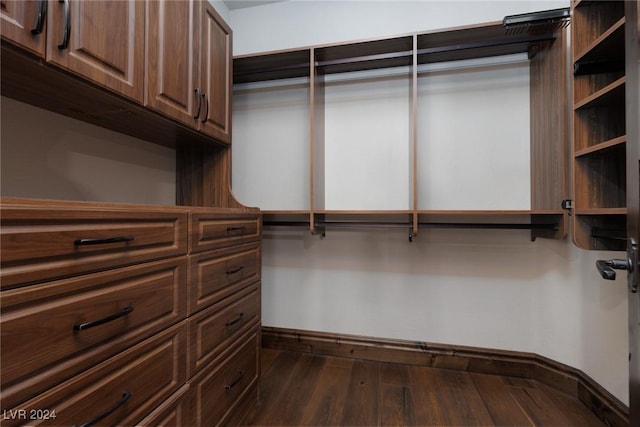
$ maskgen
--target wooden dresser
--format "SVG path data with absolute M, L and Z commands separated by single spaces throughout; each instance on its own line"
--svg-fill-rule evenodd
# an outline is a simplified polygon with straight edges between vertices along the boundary
M 204 426 L 239 423 L 256 406 L 259 363 L 261 247 L 261 211 L 253 209 L 172 207 L 17 199 L 2 199 L 1 210 L 1 349 L 2 425 L 165 425 Z

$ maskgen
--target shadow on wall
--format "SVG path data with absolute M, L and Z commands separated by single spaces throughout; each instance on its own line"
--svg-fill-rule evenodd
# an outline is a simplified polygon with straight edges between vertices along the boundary
M 3 196 L 12 196 L 57 199 L 158 204 L 175 205 L 175 151 L 163 147 L 47 111 L 3 97 L 2 102 L 2 171 L 1 192 Z
M 283 268 L 315 268 L 329 270 L 343 270 L 397 274 L 513 279 L 515 285 L 519 279 L 531 279 L 545 274 L 548 269 L 553 269 L 569 261 L 568 244 L 563 241 L 545 246 L 544 254 L 540 252 L 539 243 L 530 241 L 529 232 L 520 230 L 421 230 L 420 235 L 409 243 L 406 231 L 390 230 L 362 231 L 328 230 L 325 238 L 310 235 L 308 231 L 264 230 L 264 265 Z

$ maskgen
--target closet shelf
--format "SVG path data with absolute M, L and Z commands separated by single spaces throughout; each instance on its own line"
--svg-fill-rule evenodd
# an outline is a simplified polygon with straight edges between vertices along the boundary
M 317 45 L 299 49 L 269 52 L 253 55 L 235 56 L 234 61 L 234 84 L 310 76 L 314 67 L 320 74 L 327 74 L 378 69 L 412 65 L 415 52 L 418 64 L 450 61 L 533 52 L 535 46 L 543 42 L 556 39 L 556 34 L 552 32 L 537 34 L 522 33 L 518 34 L 507 34 L 502 22 L 498 21 L 479 26 L 454 28 L 438 31 L 404 35 L 385 39 L 365 40 L 342 44 Z
M 269 87 L 272 81 L 307 77 L 306 90 L 287 92 L 291 87 L 284 85 L 283 96 L 291 96 L 297 106 L 305 109 L 309 151 L 302 154 L 309 165 L 307 202 L 299 204 L 309 208 L 301 210 L 263 210 L 263 224 L 268 227 L 304 227 L 315 235 L 331 228 L 395 228 L 408 230 L 411 239 L 422 228 L 443 228 L 530 229 L 532 239 L 539 237 L 561 239 L 566 237 L 567 215 L 560 207 L 561 201 L 567 198 L 563 187 L 565 151 L 562 138 L 566 136 L 565 122 L 555 118 L 566 116 L 567 102 L 556 94 L 566 92 L 564 76 L 567 70 L 566 30 L 552 25 L 539 32 L 528 27 L 505 28 L 502 20 L 483 24 L 406 34 L 380 39 L 359 40 L 337 44 L 319 45 L 234 57 L 234 84 L 261 83 Z M 420 174 L 419 151 L 430 143 L 427 132 L 417 130 L 428 107 L 419 103 L 425 98 L 419 66 L 433 63 L 485 58 L 487 63 L 498 62 L 494 57 L 515 54 L 529 57 L 526 65 L 530 71 L 530 123 L 531 209 L 511 210 L 421 210 L 422 186 L 429 185 Z M 408 104 L 408 134 L 402 121 L 402 145 L 402 157 L 406 152 L 409 180 L 402 183 L 402 202 L 397 203 L 391 198 L 388 206 L 402 206 L 408 209 L 372 210 L 363 209 L 341 210 L 327 209 L 326 166 L 326 143 L 335 148 L 333 129 L 335 116 L 326 117 L 326 106 L 335 101 L 336 81 L 361 91 L 379 81 L 348 72 L 383 70 L 402 86 L 401 96 L 408 98 L 400 111 L 403 116 Z M 298 116 L 283 107 L 282 115 L 295 124 L 291 129 L 300 133 Z M 256 92 L 256 98 L 260 100 L 262 85 L 245 85 L 237 89 Z M 394 110 L 389 115 L 390 123 L 398 122 Z M 385 120 L 386 116 L 373 115 L 372 120 Z M 385 142 L 396 137 L 390 133 Z M 409 202 L 404 201 L 407 189 Z M 382 187 L 381 192 L 393 191 Z M 345 167 L 341 162 L 334 167 Z
M 576 159 L 586 156 L 598 153 L 603 153 L 608 150 L 623 147 L 626 142 L 626 135 L 624 135 L 619 137 L 611 139 L 584 149 L 578 150 L 573 154 Z
M 594 40 L 579 53 L 574 57 L 574 64 L 578 65 L 582 64 L 598 62 L 606 62 L 619 59 L 624 59 L 624 48 L 625 18 L 623 17 L 600 36 Z
M 587 208 L 575 209 L 575 214 L 578 215 L 627 215 L 627 207 L 619 207 L 617 208 Z
M 587 97 L 574 105 L 574 110 L 610 105 L 612 103 L 619 103 L 624 104 L 625 94 L 625 88 L 626 78 L 622 77 Z

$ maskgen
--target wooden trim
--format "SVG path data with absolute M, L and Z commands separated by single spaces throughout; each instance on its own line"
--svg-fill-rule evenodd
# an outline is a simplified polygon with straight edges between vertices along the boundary
M 532 353 L 433 343 L 367 337 L 334 333 L 299 330 L 262 326 L 262 347 L 331 356 L 424 366 L 437 368 L 532 379 L 577 398 L 582 402 L 600 419 L 607 425 L 615 427 L 629 426 L 629 408 L 583 372 L 554 360 Z

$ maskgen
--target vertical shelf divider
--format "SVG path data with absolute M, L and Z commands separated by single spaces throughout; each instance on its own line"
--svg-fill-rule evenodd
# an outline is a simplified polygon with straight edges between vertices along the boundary
M 316 64 L 316 49 L 312 48 L 309 52 L 310 56 L 310 81 L 309 85 L 310 95 L 310 149 L 310 230 L 311 234 L 322 234 L 325 232 L 324 227 L 316 227 L 316 221 L 324 222 L 324 215 L 317 212 L 325 209 L 325 89 L 325 80 L 324 75 Z
M 411 77 L 410 88 L 411 92 L 410 129 L 410 133 L 411 145 L 410 150 L 411 162 L 411 193 L 412 215 L 412 236 L 417 236 L 419 228 L 418 209 L 418 173 L 417 150 L 417 141 L 418 137 L 417 133 L 418 85 L 417 77 L 418 67 L 417 57 L 418 51 L 417 38 L 417 34 L 413 34 L 412 39 L 412 54 Z
M 568 122 L 568 72 L 567 29 L 557 30 L 557 40 L 545 42 L 545 47 L 529 53 L 530 59 L 530 89 L 531 127 L 530 132 L 531 144 L 531 212 L 559 210 L 562 200 L 567 199 L 568 189 L 566 170 L 569 143 Z M 531 229 L 531 239 L 535 241 L 536 237 L 561 239 L 566 237 L 568 217 L 566 212 L 560 221 L 558 230 Z M 531 215 L 532 225 L 549 219 L 544 216 Z

